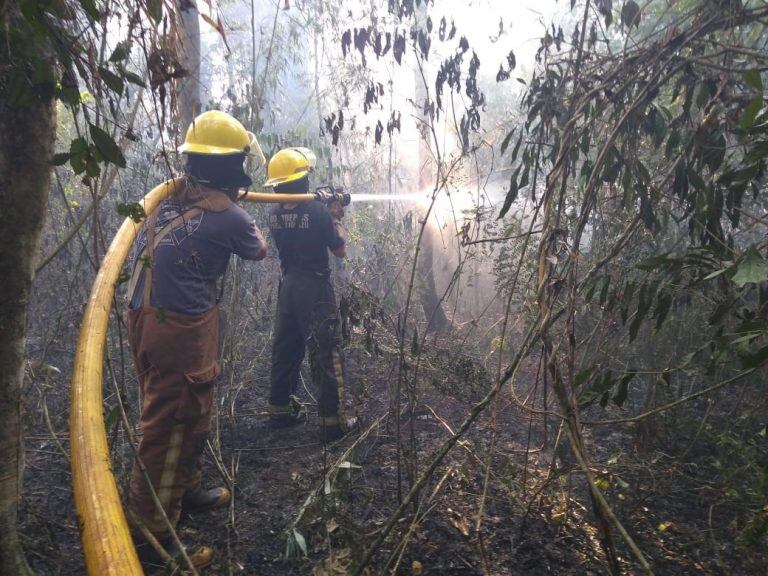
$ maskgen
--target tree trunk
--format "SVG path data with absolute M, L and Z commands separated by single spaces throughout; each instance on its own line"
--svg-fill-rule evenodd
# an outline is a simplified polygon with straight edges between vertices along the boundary
M 178 19 L 178 39 L 177 54 L 180 65 L 186 72 L 185 76 L 179 79 L 175 85 L 178 114 L 178 127 L 179 137 L 182 141 L 192 120 L 201 112 L 200 70 L 201 64 L 201 45 L 199 19 L 199 15 L 196 2 L 192 0 L 178 0 L 176 4 Z
M 30 574 L 18 541 L 17 522 L 23 467 L 22 418 L 22 388 L 24 373 L 26 314 L 49 189 L 50 169 L 49 161 L 55 137 L 54 76 L 53 61 L 47 42 L 28 29 L 24 20 L 19 17 L 17 3 L 9 2 L 5 5 L 0 36 L 0 124 L 0 414 L 0 569 L 5 576 Z
M 421 282 L 419 286 L 420 301 L 427 321 L 426 331 L 441 333 L 448 331 L 450 325 L 437 292 L 434 271 L 434 247 L 437 240 L 434 226 L 438 220 L 431 216 L 432 222 L 427 222 L 422 239 L 420 258 L 418 265 Z M 417 65 L 414 70 L 415 88 L 415 100 L 421 111 L 418 163 L 419 169 L 417 192 L 422 193 L 431 192 L 434 188 L 438 178 L 439 170 L 434 161 L 430 146 L 431 131 L 427 128 L 433 121 L 426 110 L 425 101 L 428 97 L 427 88 Z M 423 2 L 418 10 L 417 28 L 425 24 L 427 17 L 427 3 Z M 423 66 L 427 67 L 427 61 L 423 61 Z
M 426 328 L 427 332 L 443 333 L 449 330 L 450 323 L 444 311 L 443 305 L 437 292 L 434 273 L 434 247 L 437 235 L 432 225 L 427 223 L 422 240 L 422 248 L 420 256 L 419 268 L 422 281 L 420 289 L 421 304 L 428 324 Z

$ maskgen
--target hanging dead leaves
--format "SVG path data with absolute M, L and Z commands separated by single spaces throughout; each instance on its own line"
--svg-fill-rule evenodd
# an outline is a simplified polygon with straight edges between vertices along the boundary
M 389 136 L 392 137 L 394 130 L 401 131 L 401 115 L 399 111 L 393 110 L 392 112 L 386 128 Z
M 438 33 L 438 38 L 442 41 L 448 40 L 452 40 L 455 35 L 457 30 L 455 24 L 453 20 L 451 22 L 451 28 L 446 37 L 447 24 L 447 20 L 443 17 L 440 22 Z
M 503 62 L 500 65 L 499 71 L 496 77 L 496 83 L 501 82 L 509 79 L 511 75 L 511 72 L 515 69 L 516 65 L 516 58 L 513 50 L 510 50 L 506 58 L 507 62 L 508 69 L 505 69 Z
M 428 0 L 389 0 L 388 12 L 398 19 L 394 29 L 378 30 L 373 26 L 345 30 L 341 37 L 341 47 L 344 58 L 353 53 L 353 49 L 359 52 L 363 68 L 367 67 L 367 54 L 370 49 L 378 60 L 391 52 L 397 66 L 402 65 L 408 41 L 417 59 L 427 61 L 432 50 L 433 34 L 442 42 L 452 41 L 457 33 L 455 21 L 449 23 L 443 16 L 436 28 L 431 17 L 427 16 L 420 24 L 416 18 L 415 8 L 431 4 Z M 470 133 L 480 128 L 481 112 L 486 103 L 486 98 L 478 84 L 477 75 L 481 61 L 474 51 L 468 61 L 464 57 L 470 50 L 470 44 L 465 36 L 461 36 L 452 54 L 441 63 L 434 79 L 427 79 L 427 83 L 435 86 L 435 101 L 427 97 L 424 102 L 413 103 L 421 110 L 424 117 L 435 120 L 443 109 L 443 96 L 446 85 L 453 92 L 460 93 L 463 88 L 469 102 L 460 122 L 460 135 L 463 151 L 469 151 Z M 375 107 L 381 107 L 380 100 L 384 95 L 383 84 L 371 81 L 366 87 L 363 102 L 363 111 L 366 115 Z M 390 136 L 401 128 L 400 111 L 393 111 L 385 126 L 382 120 L 377 120 L 374 129 L 374 141 L 380 145 L 385 129 Z M 342 128 L 337 121 L 338 117 L 334 114 L 324 119 L 326 133 L 330 134 L 333 144 L 337 145 Z M 506 59 L 506 67 L 502 63 L 497 80 L 506 80 L 516 65 L 515 53 L 510 51 Z
M 396 30 L 393 32 L 382 32 L 374 30 L 371 26 L 366 28 L 356 28 L 347 30 L 342 34 L 341 43 L 342 53 L 345 58 L 351 52 L 352 44 L 360 52 L 363 67 L 367 67 L 366 48 L 370 47 L 378 59 L 384 56 L 391 50 L 398 65 L 402 63 L 402 57 L 405 51 L 406 45 L 406 40 L 405 33 Z
M 470 132 L 480 129 L 480 112 L 486 104 L 486 99 L 477 82 L 477 75 L 481 62 L 475 51 L 473 50 L 465 78 L 463 72 L 465 55 L 469 50 L 469 44 L 466 38 L 462 36 L 455 54 L 443 61 L 435 79 L 435 97 L 437 106 L 433 113 L 439 118 L 439 114 L 443 109 L 443 94 L 445 86 L 456 93 L 460 93 L 462 88 L 462 80 L 464 80 L 464 90 L 469 99 L 469 103 L 460 121 L 460 135 L 463 152 L 468 152 L 470 145 Z
M 338 145 L 339 138 L 344 126 L 344 115 L 343 110 L 339 110 L 338 115 L 334 113 L 324 119 L 324 130 L 321 130 L 321 135 L 330 134 L 334 146 Z
M 423 2 L 425 5 L 434 4 L 434 0 L 388 0 L 388 10 L 390 14 L 397 15 L 399 19 L 409 18 L 413 16 L 415 12 L 415 8 L 420 7 Z
M 382 83 L 370 83 L 366 89 L 366 92 L 363 106 L 365 114 L 372 108 L 374 104 L 379 104 L 379 100 L 384 94 L 384 88 Z

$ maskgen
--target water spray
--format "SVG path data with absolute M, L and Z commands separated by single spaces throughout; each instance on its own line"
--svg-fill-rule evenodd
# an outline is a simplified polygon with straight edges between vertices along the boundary
M 338 202 L 343 206 L 347 206 L 353 202 L 358 203 L 382 202 L 386 201 L 397 202 L 413 202 L 425 200 L 425 196 L 420 193 L 392 194 L 350 193 L 339 187 L 323 186 L 318 188 L 312 193 L 303 194 L 262 192 L 247 192 L 240 198 L 247 201 L 258 203 L 280 203 L 293 204 L 316 200 L 328 204 Z
M 359 194 L 354 194 L 353 198 L 355 202 L 382 202 L 386 201 L 401 202 L 409 202 L 422 201 L 427 197 L 423 194 L 419 193 L 393 194 L 372 194 L 361 193 Z
M 329 204 L 336 201 L 340 202 L 343 206 L 347 206 L 353 201 L 356 203 L 367 202 L 382 202 L 386 201 L 405 202 L 421 200 L 425 197 L 420 193 L 397 194 L 386 194 L 356 193 L 352 194 L 339 187 L 324 186 L 316 189 L 316 199 Z

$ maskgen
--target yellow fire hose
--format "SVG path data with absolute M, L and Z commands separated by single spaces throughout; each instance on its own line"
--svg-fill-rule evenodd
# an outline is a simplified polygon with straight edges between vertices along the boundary
M 70 425 L 73 483 L 78 519 L 82 532 L 82 540 L 88 574 L 92 576 L 130 576 L 143 574 L 128 527 L 111 467 L 103 413 L 102 374 L 108 323 L 118 277 L 140 228 L 138 224 L 128 217 L 118 231 L 103 260 L 94 283 L 83 319 L 73 368 Z M 296 203 L 318 198 L 315 194 L 277 194 L 248 192 L 243 200 L 261 203 Z M 146 195 L 141 203 L 147 215 L 155 210 L 162 200 L 176 190 L 181 179 L 173 179 L 159 185 Z

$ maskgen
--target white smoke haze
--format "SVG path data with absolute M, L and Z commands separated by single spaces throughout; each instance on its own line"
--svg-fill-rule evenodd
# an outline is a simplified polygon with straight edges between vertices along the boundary
M 502 139 L 519 122 L 518 103 L 536 65 L 534 57 L 547 30 L 572 20 L 570 11 L 555 0 L 477 1 L 434 0 L 427 13 L 435 30 L 444 18 L 448 28 L 457 27 L 453 40 L 440 41 L 434 30 L 428 58 L 419 64 L 409 42 L 400 66 L 390 52 L 380 59 L 369 49 L 364 62 L 354 43 L 344 57 L 340 37 L 347 30 L 374 26 L 381 30 L 393 30 L 397 22 L 387 9 L 387 0 L 325 3 L 319 23 L 312 20 L 320 5 L 312 2 L 237 1 L 198 4 L 200 10 L 212 16 L 221 15 L 226 39 L 201 18 L 202 52 L 201 78 L 204 107 L 223 107 L 234 112 L 245 111 L 254 91 L 263 101 L 260 141 L 267 156 L 281 145 L 307 145 L 327 148 L 327 157 L 319 150 L 319 161 L 330 168 L 331 182 L 315 181 L 314 185 L 344 186 L 353 196 L 350 214 L 397 214 L 400 219 L 409 218 L 417 225 L 430 210 L 424 242 L 431 243 L 438 294 L 447 286 L 462 258 L 481 250 L 493 254 L 495 246 L 479 244 L 468 252 L 462 242 L 528 231 L 531 217 L 529 192 L 522 192 L 503 223 L 494 221 L 508 190 L 510 170 L 498 147 Z M 443 109 L 426 130 L 421 108 L 425 98 L 435 99 L 434 77 L 442 62 L 454 53 L 462 36 L 470 43 L 464 67 L 474 51 L 479 59 L 478 86 L 486 98 L 479 131 L 470 135 L 477 152 L 463 156 L 457 126 L 467 104 L 465 94 L 444 89 Z M 472 290 L 492 297 L 496 289 L 492 258 L 480 258 L 473 271 Z M 321 135 L 324 118 L 342 113 L 345 123 L 336 147 L 331 144 L 330 134 Z M 383 134 L 380 144 L 373 142 L 377 123 L 386 126 L 394 110 L 401 115 L 400 130 Z M 367 84 L 382 85 L 384 93 L 366 114 L 362 109 Z M 512 51 L 517 64 L 508 80 L 498 83 L 495 75 Z M 437 177 L 436 158 L 450 170 L 431 203 Z M 256 186 L 263 174 L 255 174 Z

